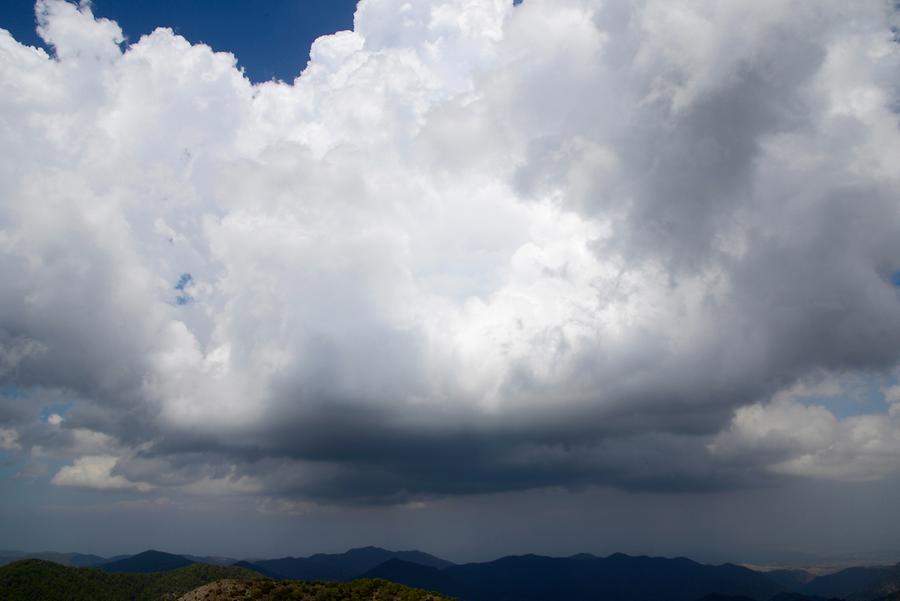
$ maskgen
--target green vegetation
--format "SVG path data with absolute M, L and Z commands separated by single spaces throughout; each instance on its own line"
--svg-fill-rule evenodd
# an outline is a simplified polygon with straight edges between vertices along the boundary
M 221 581 L 201 587 L 183 596 L 179 601 L 451 601 L 450 598 L 378 579 L 362 579 L 349 582 L 325 582 L 279 581 L 259 579 L 250 581 Z
M 30 559 L 15 562 L 0 568 L 0 601 L 152 601 L 173 600 L 198 587 L 222 579 L 259 579 L 259 574 L 243 568 L 197 564 L 166 572 L 137 574 L 121 573 L 113 574 L 90 568 L 73 568 L 42 560 Z
M 381 580 L 357 580 L 352 582 L 330 583 L 291 581 L 273 581 L 245 568 L 195 564 L 174 570 L 154 573 L 108 573 L 92 568 L 75 568 L 37 559 L 27 559 L 0 567 L 0 601 L 175 601 L 224 601 L 229 600 L 254 601 L 449 601 L 448 598 Z

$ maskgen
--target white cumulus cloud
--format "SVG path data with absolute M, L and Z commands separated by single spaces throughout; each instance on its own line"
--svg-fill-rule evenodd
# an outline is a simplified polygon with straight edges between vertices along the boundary
M 0 30 L 0 141 L 9 151 L 0 170 L 0 379 L 25 397 L 47 390 L 77 398 L 65 419 L 33 428 L 27 444 L 64 449 L 75 460 L 52 478 L 59 485 L 141 490 L 152 486 L 254 494 L 286 502 L 405 503 L 432 496 L 557 485 L 602 484 L 652 490 L 729 486 L 749 473 L 770 472 L 777 454 L 778 473 L 852 475 L 851 464 L 884 475 L 895 447 L 897 423 L 886 415 L 844 419 L 791 400 L 763 403 L 813 374 L 890 374 L 900 358 L 900 224 L 897 218 L 900 163 L 896 75 L 900 60 L 888 3 L 641 0 L 627 3 L 596 0 L 504 0 L 360 1 L 353 30 L 317 39 L 306 71 L 292 83 L 249 83 L 230 56 L 161 28 L 126 46 L 119 25 L 93 15 L 90 5 L 38 0 L 38 31 L 54 52 L 28 48 Z M 25 420 L 6 405 L 1 402 L 0 420 Z
M 77 458 L 72 465 L 64 466 L 52 477 L 51 482 L 60 486 L 89 488 L 103 490 L 133 490 L 144 492 L 151 490 L 152 486 L 145 483 L 138 483 L 132 482 L 120 475 L 112 473 L 118 460 L 115 456 L 99 455 L 88 455 Z

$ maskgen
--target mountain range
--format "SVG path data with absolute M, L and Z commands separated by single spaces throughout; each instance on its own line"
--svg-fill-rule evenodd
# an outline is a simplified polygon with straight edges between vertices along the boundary
M 392 551 L 376 547 L 362 547 L 342 553 L 268 559 L 236 560 L 231 558 L 178 555 L 152 550 L 133 555 L 110 558 L 74 553 L 39 553 L 31 556 L 73 567 L 92 567 L 109 574 L 146 574 L 176 572 L 198 564 L 227 565 L 275 581 L 291 580 L 345 582 L 361 579 L 381 579 L 467 601 L 554 601 L 561 598 L 573 601 L 602 600 L 633 601 L 812 601 L 839 599 L 850 601 L 900 601 L 900 565 L 849 568 L 830 574 L 817 576 L 804 570 L 780 570 L 760 571 L 733 564 L 707 565 L 684 558 L 665 558 L 614 554 L 603 558 L 585 553 L 566 557 L 550 557 L 535 555 L 510 556 L 487 562 L 457 564 L 420 551 Z M 28 553 L 0 552 L 0 564 L 23 559 Z
M 361 577 L 367 572 L 386 562 L 393 560 L 400 560 L 416 565 L 425 566 L 438 570 L 451 566 L 451 562 L 420 551 L 392 551 L 370 546 L 351 550 L 340 554 L 317 554 L 307 557 L 289 557 L 268 560 L 242 561 L 239 565 L 277 579 L 319 580 L 330 581 L 346 581 Z
M 632 557 L 622 554 L 615 554 L 605 558 L 580 556 L 565 558 L 555 558 L 532 555 L 506 557 L 490 562 L 451 566 L 441 569 L 418 566 L 396 559 L 381 565 L 363 575 L 367 578 L 380 578 L 438 592 L 469 601 L 500 601 L 504 600 L 535 601 L 562 599 L 577 601 L 612 599 L 619 601 L 694 601 L 712 592 L 745 596 L 758 601 L 767 600 L 784 589 L 760 573 L 732 564 L 716 566 L 705 565 L 683 558 Z
M 900 594 L 900 563 L 893 566 L 863 568 L 863 567 L 849 568 L 836 573 L 818 577 L 802 587 L 801 592 L 814 595 L 826 595 L 844 597 L 851 601 L 862 601 Z
M 66 566 L 77 567 L 93 567 L 112 560 L 121 558 L 126 556 L 111 558 L 106 558 L 90 554 L 47 552 L 29 553 L 17 551 L 0 550 L 0 566 L 26 559 L 39 559 L 55 563 Z

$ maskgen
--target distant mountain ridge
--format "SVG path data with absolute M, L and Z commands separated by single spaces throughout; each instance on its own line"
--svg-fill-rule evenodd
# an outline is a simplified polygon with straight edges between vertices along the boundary
M 108 573 L 149 573 L 169 571 L 188 566 L 197 563 L 183 556 L 153 550 L 149 550 L 126 558 L 101 564 L 97 567 Z
M 16 551 L 0 551 L 0 566 L 24 559 L 38 559 L 72 567 L 93 567 L 110 560 L 100 556 L 90 554 L 72 553 L 44 552 L 31 553 Z
M 390 559 L 399 558 L 412 563 L 441 568 L 453 565 L 451 562 L 417 550 L 395 551 L 369 546 L 331 554 L 320 553 L 305 557 L 287 557 L 275 559 L 240 560 L 224 557 L 173 554 L 156 550 L 148 550 L 132 555 L 122 555 L 110 558 L 93 555 L 73 553 L 30 553 L 15 551 L 0 551 L 0 566 L 23 559 L 40 559 L 74 567 L 96 567 L 104 571 L 114 573 L 148 573 L 172 570 L 196 563 L 212 565 L 237 565 L 277 579 L 333 580 L 339 581 L 352 579 Z
M 863 590 L 862 596 L 856 596 L 850 598 L 863 599 L 900 599 L 900 563 L 895 565 L 885 568 L 871 584 Z
M 441 569 L 412 565 L 401 560 L 390 561 L 367 572 L 363 577 L 384 579 L 434 591 L 466 601 L 495 601 L 509 599 L 520 601 L 547 601 L 561 599 L 572 601 L 594 601 L 598 599 L 614 599 L 618 601 L 695 601 L 708 594 L 740 595 L 758 601 L 766 601 L 784 589 L 758 572 L 732 564 L 709 566 L 684 558 L 632 557 L 621 553 L 602 558 L 580 555 L 567 558 L 557 558 L 534 555 L 508 556 L 491 562 L 456 565 Z
M 202 563 L 210 565 L 228 566 L 233 565 L 238 561 L 236 558 L 217 556 L 199 556 L 187 554 L 182 554 L 181 556 L 196 563 Z
M 292 580 L 344 582 L 362 578 L 377 578 L 454 597 L 461 601 L 555 601 L 561 597 L 568 600 L 665 601 L 805 601 L 900 601 L 900 564 L 890 566 L 854 567 L 819 576 L 798 568 L 760 571 L 732 564 L 704 565 L 686 558 L 631 556 L 619 553 L 603 557 L 582 553 L 566 557 L 531 555 L 510 556 L 487 562 L 457 564 L 420 551 L 394 551 L 371 546 L 352 549 L 343 553 L 319 553 L 305 557 L 289 557 L 238 561 L 225 557 L 207 557 L 173 554 L 155 550 L 107 559 L 96 555 L 73 553 L 0 551 L 0 565 L 28 558 L 37 558 L 72 567 L 90 567 L 111 574 L 166 574 L 196 565 L 209 567 L 225 564 L 275 580 Z
M 815 579 L 816 575 L 806 570 L 800 569 L 777 569 L 763 572 L 768 578 L 782 585 L 789 590 L 795 591 Z
M 370 570 L 390 560 L 397 559 L 414 564 L 439 569 L 453 565 L 451 562 L 420 551 L 392 551 L 377 547 L 370 546 L 350 550 L 339 554 L 317 554 L 306 557 L 287 557 L 269 560 L 241 561 L 238 565 L 259 571 L 270 576 L 283 579 L 346 581 L 358 578 Z
M 794 581 L 780 574 L 764 573 L 771 578 L 784 584 L 786 589 L 814 597 L 839 598 L 851 601 L 870 601 L 900 592 L 900 564 L 893 566 L 850 567 L 836 572 L 816 577 L 802 583 Z
M 107 557 L 92 554 L 49 552 L 29 552 L 10 550 L 0 550 L 0 566 L 26 559 L 38 559 L 51 562 L 70 567 L 99 567 L 103 565 L 130 559 L 147 553 L 119 555 Z M 195 563 L 224 566 L 233 565 L 237 560 L 233 558 L 214 556 L 179 555 L 164 553 L 168 556 L 180 557 Z M 158 551 L 152 551 L 156 553 L 163 553 Z

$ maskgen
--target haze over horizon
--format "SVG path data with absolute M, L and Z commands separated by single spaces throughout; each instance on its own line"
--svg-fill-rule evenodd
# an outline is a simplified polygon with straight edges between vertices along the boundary
M 888 564 L 900 561 L 900 55 L 900 9 L 893 1 L 791 0 L 523 0 L 374 0 L 267 4 L 267 12 L 204 1 L 193 5 L 37 0 L 29 23 L 18 0 L 0 8 L 0 293 L 0 538 L 4 547 L 117 555 L 150 548 L 197 555 L 271 557 L 340 551 L 366 545 L 425 551 L 458 562 L 522 553 L 682 555 L 708 562 L 805 563 L 864 555 Z

